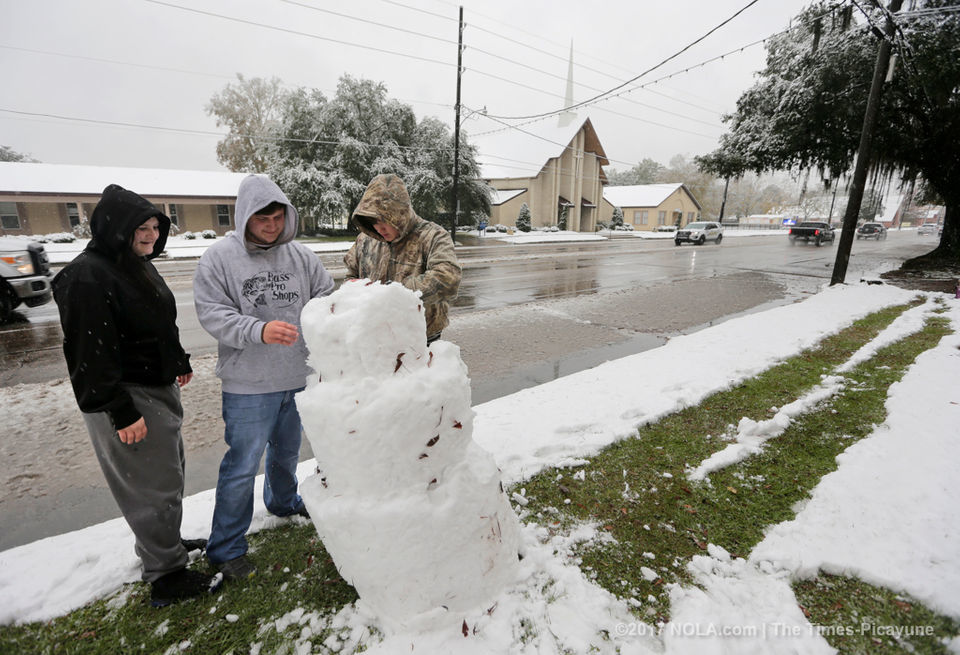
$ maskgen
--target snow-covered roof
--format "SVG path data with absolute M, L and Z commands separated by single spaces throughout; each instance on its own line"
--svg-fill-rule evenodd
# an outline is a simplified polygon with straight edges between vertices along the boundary
M 527 189 L 493 189 L 491 196 L 491 204 L 495 206 L 500 205 L 510 200 L 527 191 Z
M 589 119 L 560 127 L 551 122 L 534 123 L 514 128 L 504 127 L 502 123 L 485 122 L 489 128 L 478 128 L 475 135 L 467 131 L 468 142 L 477 148 L 482 178 L 490 179 L 535 177 L 550 159 L 561 156 L 580 130 L 586 127 L 588 134 L 586 150 L 599 156 L 604 166 L 607 162 L 606 156 Z
M 671 183 L 667 184 L 636 185 L 622 186 L 605 186 L 603 192 L 603 196 L 613 207 L 656 207 L 683 185 L 682 183 Z
M 232 172 L 110 167 L 13 162 L 0 162 L 0 193 L 41 194 L 71 194 L 99 196 L 107 185 L 116 184 L 145 196 L 198 197 L 235 197 L 240 183 L 247 174 Z

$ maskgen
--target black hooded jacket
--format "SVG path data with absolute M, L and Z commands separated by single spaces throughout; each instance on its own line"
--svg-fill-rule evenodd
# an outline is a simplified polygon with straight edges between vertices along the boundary
M 189 358 L 180 344 L 176 322 L 176 304 L 172 293 L 149 260 L 163 252 L 170 227 L 170 219 L 144 198 L 117 185 L 110 185 L 105 190 L 91 217 L 92 239 L 86 248 L 54 278 L 52 286 L 64 333 L 64 351 L 69 373 L 79 407 L 84 413 L 107 412 L 117 430 L 127 427 L 142 417 L 121 382 L 155 386 L 172 384 L 177 376 L 191 372 Z M 138 226 L 154 216 L 159 220 L 159 236 L 152 253 L 145 258 L 137 257 L 132 249 L 132 238 Z

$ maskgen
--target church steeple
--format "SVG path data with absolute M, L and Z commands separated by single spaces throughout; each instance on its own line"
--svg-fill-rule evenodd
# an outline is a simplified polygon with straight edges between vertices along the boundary
M 574 104 L 573 93 L 573 44 L 571 39 L 569 59 L 564 102 L 564 107 L 569 107 Z M 576 117 L 576 112 L 571 110 L 565 110 L 558 115 L 558 127 L 567 127 Z

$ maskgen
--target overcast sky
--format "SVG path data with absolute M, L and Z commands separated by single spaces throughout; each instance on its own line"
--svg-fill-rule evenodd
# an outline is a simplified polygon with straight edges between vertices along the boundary
M 452 126 L 456 93 L 457 6 L 463 5 L 465 19 L 462 92 L 463 115 L 485 106 L 490 115 L 512 118 L 558 110 L 563 104 L 571 42 L 574 50 L 574 102 L 581 102 L 632 79 L 697 40 L 741 10 L 740 15 L 674 59 L 629 85 L 621 97 L 579 109 L 578 117 L 592 119 L 613 168 L 625 169 L 648 157 L 666 164 L 676 153 L 690 157 L 713 150 L 724 129 L 720 121 L 763 66 L 766 48 L 756 42 L 785 29 L 809 0 L 465 0 L 461 3 L 443 0 L 82 0 L 0 0 L 0 143 L 49 163 L 221 170 L 214 149 L 223 131 L 203 109 L 211 96 L 241 73 L 246 77 L 278 77 L 288 86 L 317 88 L 332 96 L 341 75 L 384 82 L 390 96 L 412 106 L 419 117 L 433 115 Z M 477 134 L 503 126 L 476 113 L 463 121 L 463 130 Z M 700 64 L 734 50 L 721 60 Z

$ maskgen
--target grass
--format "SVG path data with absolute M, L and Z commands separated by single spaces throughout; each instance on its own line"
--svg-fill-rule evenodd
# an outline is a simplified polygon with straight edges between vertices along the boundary
M 260 643 L 262 653 L 284 652 L 290 643 L 302 637 L 304 629 L 309 631 L 308 638 L 318 644 L 341 631 L 330 626 L 330 619 L 341 607 L 356 600 L 356 591 L 340 577 L 318 538 L 312 524 L 292 520 L 288 525 L 250 535 L 251 559 L 257 563 L 259 571 L 251 580 L 242 584 L 225 585 L 217 594 L 157 610 L 149 607 L 149 586 L 140 583 L 127 585 L 114 597 L 99 601 L 52 621 L 0 628 L 0 653 L 63 654 L 165 653 L 173 645 L 189 644 L 189 653 L 229 654 L 249 654 L 252 644 Z M 212 573 L 203 560 L 194 564 L 195 568 Z M 309 608 L 301 614 L 297 608 Z
M 709 483 L 689 483 L 685 471 L 727 445 L 740 418 L 769 419 L 772 409 L 799 398 L 917 301 L 874 313 L 808 350 L 740 385 L 638 430 L 636 437 L 614 444 L 579 469 L 550 469 L 525 482 L 528 518 L 559 532 L 581 521 L 596 523 L 613 538 L 582 547 L 582 569 L 618 597 L 640 599 L 636 612 L 647 623 L 669 620 L 668 582 L 692 584 L 685 565 L 713 542 L 744 558 L 762 538 L 765 527 L 793 518 L 795 503 L 806 498 L 822 476 L 836 468 L 835 456 L 866 435 L 885 418 L 884 404 L 889 386 L 901 378 L 914 359 L 950 331 L 946 319 L 931 317 L 922 331 L 885 348 L 849 373 L 845 390 L 794 421 L 782 435 L 768 442 L 761 454 L 711 474 Z M 120 593 L 49 622 L 0 627 L 0 653 L 174 653 L 184 647 L 196 654 L 249 653 L 254 643 L 258 653 L 288 653 L 310 641 L 316 653 L 323 643 L 352 648 L 359 641 L 333 618 L 340 609 L 357 598 L 354 590 L 340 578 L 311 525 L 293 520 L 287 525 L 251 536 L 251 557 L 261 570 L 249 583 L 227 586 L 216 595 L 157 610 L 149 608 L 146 584 L 127 585 Z M 933 612 L 913 600 L 856 580 L 823 576 L 793 585 L 799 602 L 812 623 L 823 626 L 857 626 L 867 616 L 884 626 L 920 626 L 933 633 L 897 639 L 873 632 L 823 635 L 841 652 L 944 653 L 943 640 L 960 632 L 960 625 Z
M 618 596 L 640 600 L 639 615 L 649 622 L 669 621 L 669 599 L 665 583 L 692 584 L 685 566 L 694 555 L 705 554 L 708 543 L 719 544 L 734 555 L 744 558 L 762 538 L 766 527 L 794 518 L 793 506 L 807 497 L 822 476 L 836 469 L 836 455 L 871 432 L 874 425 L 884 421 L 887 388 L 899 379 L 919 354 L 932 347 L 950 330 L 944 318 L 932 317 L 922 331 L 885 348 L 848 374 L 847 390 L 796 419 L 782 435 L 767 442 L 761 454 L 711 474 L 709 483 L 690 483 L 685 476 L 686 470 L 727 445 L 741 416 L 759 420 L 771 417 L 771 410 L 797 398 L 816 385 L 908 307 L 898 305 L 870 315 L 811 349 L 728 391 L 715 394 L 697 405 L 638 429 L 637 436 L 611 446 L 578 471 L 547 470 L 526 483 L 527 509 L 559 531 L 576 522 L 595 522 L 614 539 L 585 547 L 580 554 L 585 568 L 599 584 Z M 940 617 L 937 639 L 960 633 L 958 625 Z M 843 635 L 827 639 L 845 652 Z M 899 605 L 886 603 L 891 617 L 898 616 Z M 940 652 L 935 648 L 916 652 Z

